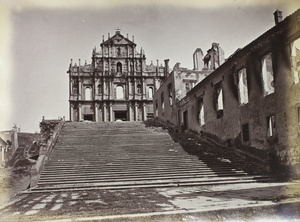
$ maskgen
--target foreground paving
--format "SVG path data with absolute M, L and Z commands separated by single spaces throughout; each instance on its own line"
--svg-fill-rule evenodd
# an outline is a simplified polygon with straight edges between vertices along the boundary
M 0 208 L 1 221 L 97 221 L 186 221 L 205 219 L 209 221 L 225 221 L 231 219 L 250 221 L 261 219 L 280 220 L 287 219 L 297 221 L 296 218 L 300 219 L 300 187 L 298 182 L 292 183 L 244 183 L 232 185 L 199 186 L 183 187 L 153 188 L 137 188 L 113 190 L 73 190 L 58 192 L 21 193 L 16 196 L 8 203 Z

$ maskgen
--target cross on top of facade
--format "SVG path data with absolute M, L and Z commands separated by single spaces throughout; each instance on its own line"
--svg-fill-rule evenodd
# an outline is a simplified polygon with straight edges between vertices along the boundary
M 119 34 L 121 30 L 119 27 L 114 30 L 116 30 L 116 34 Z

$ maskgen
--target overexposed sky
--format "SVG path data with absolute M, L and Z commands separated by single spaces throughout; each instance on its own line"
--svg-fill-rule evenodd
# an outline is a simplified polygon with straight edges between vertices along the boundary
M 170 0 L 121 1 L 117 0 L 63 1 L 54 0 L 50 1 L 34 0 L 10 1 L 0 0 L 0 30 L 1 34 L 0 43 L 0 131 L 10 129 L 14 123 L 24 132 L 32 132 L 39 131 L 39 123 L 44 115 L 47 120 L 64 116 L 69 120 L 68 95 L 68 77 L 67 72 L 71 57 L 78 65 L 78 60 L 91 62 L 92 49 L 96 46 L 99 51 L 103 34 L 106 38 L 115 34 L 115 29 L 119 27 L 124 36 L 128 35 L 131 40 L 133 35 L 138 50 L 142 47 L 146 53 L 147 64 L 156 63 L 157 58 L 162 64 L 164 59 L 170 59 L 171 69 L 179 61 L 182 67 L 193 69 L 192 56 L 196 48 L 200 48 L 205 52 L 211 47 L 211 43 L 218 42 L 225 52 L 225 57 L 229 57 L 237 48 L 242 48 L 269 29 L 274 25 L 273 12 L 277 9 L 282 10 L 284 18 L 300 7 L 300 2 L 292 0 L 267 0 L 263 1 L 253 0 L 202 0 L 168 1 Z

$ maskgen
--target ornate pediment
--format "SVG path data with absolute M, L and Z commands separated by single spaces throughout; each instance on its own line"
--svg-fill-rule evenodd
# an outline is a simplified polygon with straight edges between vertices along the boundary
M 131 41 L 127 38 L 126 38 L 122 35 L 119 33 L 116 34 L 101 44 L 100 43 L 101 47 L 103 45 L 136 45 L 135 43 Z

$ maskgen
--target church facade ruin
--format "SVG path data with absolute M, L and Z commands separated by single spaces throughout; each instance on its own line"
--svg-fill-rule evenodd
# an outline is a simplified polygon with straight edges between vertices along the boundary
M 101 49 L 97 52 L 95 47 L 92 53 L 92 60 L 90 64 L 81 64 L 80 59 L 78 64 L 73 64 L 72 60 L 67 73 L 69 74 L 69 105 L 70 121 L 92 121 L 101 122 L 122 120 L 123 121 L 142 121 L 153 116 L 153 94 L 160 86 L 168 71 L 168 60 L 165 61 L 165 66 L 159 65 L 158 60 L 155 66 L 151 61 L 151 65 L 146 65 L 146 58 L 143 49 L 138 52 L 136 48 L 136 43 L 134 43 L 134 38 L 130 40 L 122 35 L 118 29 L 114 36 L 110 37 L 106 40 L 103 39 L 100 45 Z

